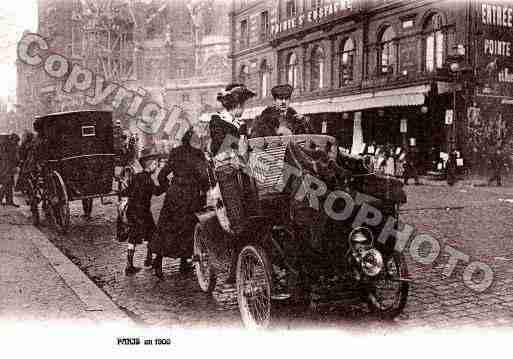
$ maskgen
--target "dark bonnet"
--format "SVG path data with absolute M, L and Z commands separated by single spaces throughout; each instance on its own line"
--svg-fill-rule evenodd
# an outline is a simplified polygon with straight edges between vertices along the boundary
M 234 107 L 238 104 L 241 104 L 245 102 L 256 95 L 254 92 L 249 89 L 243 84 L 234 83 L 227 86 L 224 91 L 217 94 L 217 100 L 226 108 L 230 108 Z

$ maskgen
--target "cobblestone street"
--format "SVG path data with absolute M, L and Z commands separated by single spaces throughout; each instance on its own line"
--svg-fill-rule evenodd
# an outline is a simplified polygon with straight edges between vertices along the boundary
M 428 185 L 407 187 L 408 202 L 402 209 L 402 222 L 414 225 L 419 233 L 428 233 L 441 243 L 441 254 L 430 266 L 414 262 L 407 246 L 405 252 L 412 281 L 407 305 L 403 314 L 392 323 L 384 325 L 367 314 L 366 307 L 345 302 L 325 303 L 314 306 L 307 312 L 295 317 L 284 308 L 279 314 L 278 327 L 297 327 L 350 328 L 355 330 L 372 327 L 376 330 L 391 330 L 424 327 L 430 328 L 464 326 L 513 326 L 513 244 L 510 239 L 513 232 L 513 188 L 476 187 L 460 184 L 454 187 Z M 233 288 L 218 284 L 213 299 L 201 292 L 193 274 L 179 274 L 177 261 L 165 259 L 164 265 L 165 281 L 158 281 L 149 268 L 130 278 L 124 276 L 125 246 L 115 241 L 115 198 L 111 204 L 101 205 L 99 200 L 95 200 L 92 221 L 82 219 L 80 201 L 71 203 L 72 221 L 70 232 L 60 236 L 51 228 L 43 226 L 42 230 L 58 248 L 76 264 L 122 308 L 134 319 L 145 325 L 175 327 L 220 326 L 241 327 Z M 494 270 L 494 281 L 491 287 L 480 294 L 466 287 L 462 277 L 465 266 L 474 260 L 488 264 Z M 468 255 L 468 261 L 460 261 L 449 278 L 442 274 L 449 261 L 446 245 Z M 137 249 L 136 262 L 142 266 L 146 249 L 144 245 Z M 156 219 L 164 196 L 154 200 L 154 213 Z

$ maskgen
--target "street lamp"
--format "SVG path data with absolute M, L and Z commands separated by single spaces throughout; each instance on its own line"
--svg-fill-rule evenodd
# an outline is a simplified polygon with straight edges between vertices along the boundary
M 456 161 L 455 154 L 456 133 L 457 107 L 457 91 L 460 85 L 463 91 L 462 80 L 462 75 L 472 72 L 472 68 L 465 63 L 465 49 L 462 45 L 458 45 L 456 54 L 447 57 L 447 66 L 449 70 L 449 75 L 452 80 L 452 93 L 453 97 L 452 106 L 452 113 L 446 113 L 446 123 L 449 127 L 448 155 L 447 172 L 447 181 L 449 185 L 454 185 L 456 178 Z

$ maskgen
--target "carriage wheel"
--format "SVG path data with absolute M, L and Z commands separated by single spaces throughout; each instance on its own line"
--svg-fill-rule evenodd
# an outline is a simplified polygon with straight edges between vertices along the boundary
M 266 328 L 270 325 L 271 319 L 271 292 L 272 288 L 271 269 L 271 265 L 266 253 L 260 246 L 254 245 L 248 245 L 243 248 L 238 257 L 236 272 L 236 276 L 237 298 L 242 320 L 245 327 L 255 329 L 261 329 Z
M 55 225 L 64 233 L 69 229 L 70 221 L 70 212 L 68 198 L 64 182 L 58 172 L 54 171 L 50 175 L 49 182 L 48 186 L 49 186 L 48 196 L 49 204 L 53 219 Z
M 200 223 L 197 223 L 195 228 L 194 235 L 194 246 L 195 270 L 198 283 L 202 291 L 206 293 L 212 293 L 216 285 L 217 276 L 209 260 L 209 255 L 205 240 L 205 234 L 202 230 Z

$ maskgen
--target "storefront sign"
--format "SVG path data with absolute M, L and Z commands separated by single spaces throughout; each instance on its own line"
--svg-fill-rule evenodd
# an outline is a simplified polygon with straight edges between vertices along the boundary
M 477 23 L 480 28 L 478 32 L 482 34 L 482 38 L 478 39 L 479 45 L 479 56 L 478 71 L 480 80 L 482 84 L 480 91 L 480 95 L 499 96 L 512 96 L 513 90 L 513 3 L 504 1 L 484 1 L 478 5 L 477 14 Z
M 445 115 L 445 124 L 447 125 L 451 125 L 453 122 L 453 110 L 451 109 L 447 109 Z
M 467 110 L 467 117 L 469 124 L 476 125 L 476 126 L 480 124 L 480 108 L 476 107 L 469 107 Z
M 327 121 L 323 121 L 322 123 L 322 127 L 321 132 L 322 134 L 326 134 L 327 132 Z
M 358 154 L 362 152 L 365 146 L 363 142 L 362 120 L 362 116 L 361 112 L 355 112 L 354 114 L 353 131 L 353 138 L 351 150 L 351 154 Z
M 285 32 L 289 32 L 334 18 L 338 18 L 352 14 L 352 13 L 355 8 L 355 3 L 359 0 L 333 0 L 328 2 L 323 6 L 309 10 L 279 22 L 271 23 L 271 35 L 276 37 Z
M 400 133 L 407 133 L 407 119 L 401 119 L 400 126 Z

